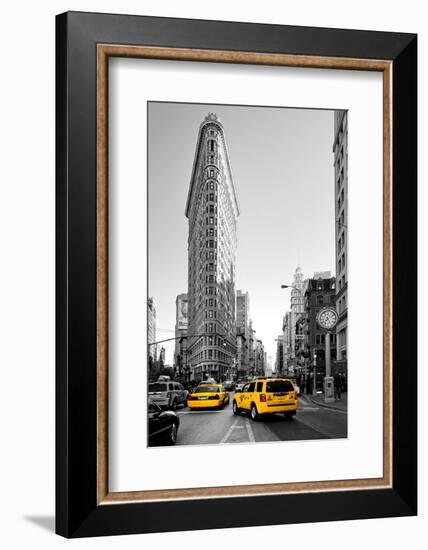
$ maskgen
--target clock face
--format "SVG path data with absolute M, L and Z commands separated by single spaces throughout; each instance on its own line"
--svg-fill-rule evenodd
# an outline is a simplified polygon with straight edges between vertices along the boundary
M 318 315 L 318 319 L 317 320 L 319 325 L 323 328 L 329 330 L 335 326 L 337 322 L 337 312 L 333 309 L 329 308 L 320 311 Z

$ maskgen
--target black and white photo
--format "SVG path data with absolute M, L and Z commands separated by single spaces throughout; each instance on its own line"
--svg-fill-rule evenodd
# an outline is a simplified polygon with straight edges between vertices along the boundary
M 148 445 L 201 445 L 347 438 L 348 348 L 347 344 L 348 242 L 348 112 L 340 110 L 149 101 L 147 105 L 148 203 L 148 294 L 147 315 Z

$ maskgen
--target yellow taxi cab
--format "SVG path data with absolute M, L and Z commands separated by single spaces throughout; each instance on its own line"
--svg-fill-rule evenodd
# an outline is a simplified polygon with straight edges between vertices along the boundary
M 257 420 L 261 415 L 276 413 L 282 413 L 288 419 L 295 415 L 298 407 L 297 391 L 291 380 L 284 378 L 268 378 L 250 381 L 243 387 L 241 391 L 235 393 L 233 401 L 233 413 L 238 414 L 241 412 L 249 412 L 252 420 Z
M 187 396 L 187 404 L 190 410 L 201 408 L 210 408 L 223 407 L 229 403 L 229 393 L 225 391 L 221 384 L 213 383 L 201 383 Z

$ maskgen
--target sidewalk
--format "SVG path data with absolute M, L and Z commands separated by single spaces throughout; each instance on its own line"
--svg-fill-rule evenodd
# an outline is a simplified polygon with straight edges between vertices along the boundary
M 327 403 L 324 402 L 324 394 L 318 394 L 315 396 L 311 395 L 303 394 L 306 398 L 316 405 L 327 408 L 339 410 L 343 411 L 347 411 L 347 393 L 343 393 L 340 400 L 337 400 Z

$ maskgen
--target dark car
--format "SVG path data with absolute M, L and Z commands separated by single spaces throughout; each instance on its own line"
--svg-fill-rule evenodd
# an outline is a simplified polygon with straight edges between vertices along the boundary
M 223 382 L 223 386 L 226 391 L 234 391 L 235 389 L 235 382 L 232 380 L 227 380 Z
M 148 407 L 148 432 L 149 446 L 154 446 L 160 444 L 174 445 L 177 440 L 179 424 L 179 417 L 172 411 L 164 411 L 155 403 L 149 398 Z

